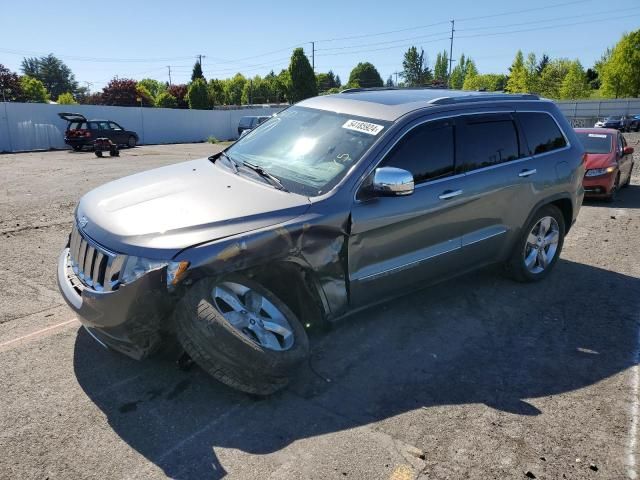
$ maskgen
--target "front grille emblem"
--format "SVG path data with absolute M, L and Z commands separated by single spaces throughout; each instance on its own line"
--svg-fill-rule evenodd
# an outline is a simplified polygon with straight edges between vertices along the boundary
M 88 224 L 89 223 L 87 218 L 84 216 L 82 216 L 79 221 L 78 223 L 79 223 L 80 228 L 82 228 L 84 229 Z

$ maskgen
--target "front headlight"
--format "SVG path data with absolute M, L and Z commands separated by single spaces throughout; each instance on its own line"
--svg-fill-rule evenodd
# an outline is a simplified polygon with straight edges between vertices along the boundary
M 611 173 L 615 170 L 615 166 L 609 166 L 611 167 L 594 169 L 587 170 L 586 174 L 584 175 L 587 177 L 592 177 L 604 175 Z
M 170 261 L 154 260 L 141 257 L 129 256 L 126 261 L 125 265 L 120 276 L 120 280 L 125 284 L 133 282 L 148 273 L 162 268 L 167 267 L 167 286 L 175 286 L 185 276 L 189 263 L 187 262 L 174 262 Z

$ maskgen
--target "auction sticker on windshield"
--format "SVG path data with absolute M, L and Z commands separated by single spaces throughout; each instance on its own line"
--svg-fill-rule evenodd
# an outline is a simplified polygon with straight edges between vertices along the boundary
M 384 126 L 372 123 L 356 120 L 350 119 L 342 126 L 343 128 L 361 132 L 366 133 L 372 135 L 377 135 L 384 127 Z

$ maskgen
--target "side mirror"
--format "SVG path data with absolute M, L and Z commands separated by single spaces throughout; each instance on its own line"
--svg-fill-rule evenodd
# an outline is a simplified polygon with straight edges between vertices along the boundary
M 382 196 L 400 196 L 409 195 L 414 192 L 414 181 L 413 176 L 409 171 L 393 167 L 380 167 L 375 170 L 371 187 L 372 191 L 376 194 Z
M 628 146 L 623 149 L 623 155 L 629 155 L 634 153 L 634 148 L 629 146 Z

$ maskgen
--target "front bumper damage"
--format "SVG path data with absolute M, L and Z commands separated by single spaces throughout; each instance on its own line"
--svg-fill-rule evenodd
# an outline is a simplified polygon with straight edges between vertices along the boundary
M 132 283 L 120 285 L 116 290 L 105 292 L 97 291 L 83 285 L 72 270 L 70 263 L 69 248 L 65 248 L 59 256 L 57 270 L 58 285 L 64 299 L 77 315 L 81 323 L 98 342 L 136 359 L 144 358 L 157 349 L 161 342 L 164 334 L 172 330 L 169 320 L 175 302 L 166 290 L 166 268 L 152 271 Z

